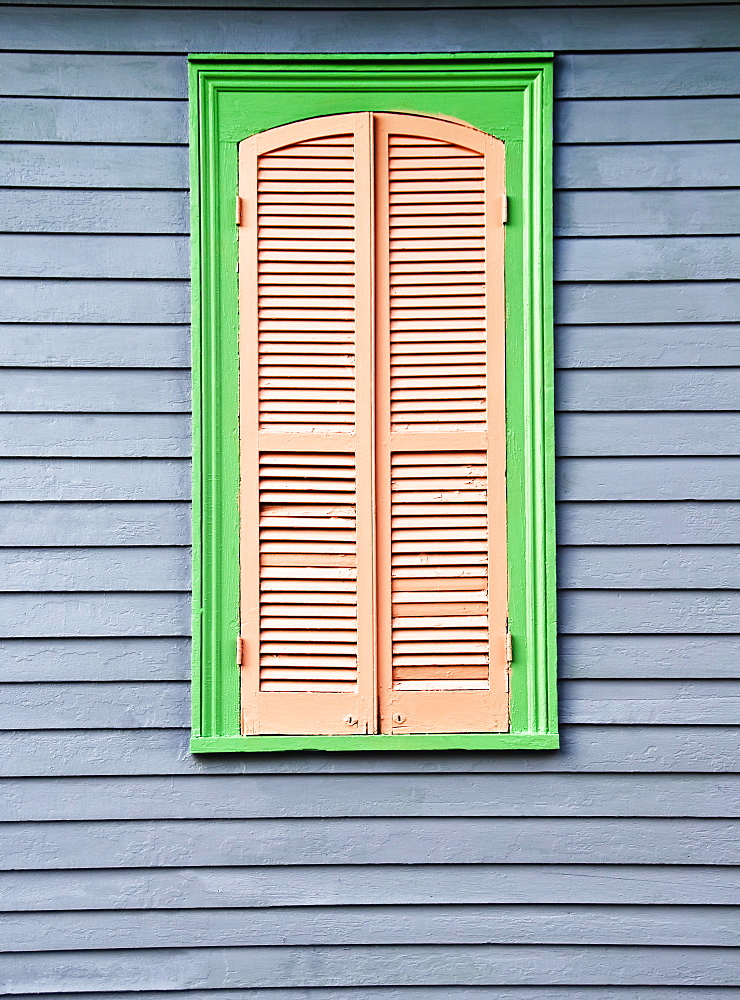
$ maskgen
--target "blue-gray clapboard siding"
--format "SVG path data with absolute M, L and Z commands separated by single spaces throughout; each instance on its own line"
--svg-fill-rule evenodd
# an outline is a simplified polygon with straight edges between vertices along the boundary
M 223 0 L 143 0 L 131 3 L 0 4 L 0 636 L 0 824 L 0 986 L 6 995 L 105 1000 L 613 1000 L 733 1000 L 738 997 L 738 721 L 740 717 L 740 378 L 740 18 L 734 5 L 655 2 L 624 8 L 614 0 L 566 4 L 428 0 L 295 2 Z M 556 49 L 556 324 L 562 752 L 529 754 L 192 756 L 187 751 L 189 703 L 189 434 L 186 62 L 187 51 L 451 51 L 467 49 Z

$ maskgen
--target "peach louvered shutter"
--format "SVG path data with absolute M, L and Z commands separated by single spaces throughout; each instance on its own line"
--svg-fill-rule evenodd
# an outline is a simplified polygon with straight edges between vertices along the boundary
M 366 113 L 299 122 L 263 133 L 240 143 L 239 191 L 245 213 L 240 230 L 241 615 L 244 646 L 242 677 L 243 732 L 270 734 L 332 734 L 374 731 L 376 723 L 373 604 L 372 413 L 371 120 Z
M 377 416 L 378 667 L 381 732 L 492 732 L 508 728 L 506 641 L 507 590 L 506 573 L 503 247 L 504 155 L 502 142 L 462 124 L 406 115 L 381 114 L 375 123 Z
M 245 208 L 240 233 L 241 610 L 245 652 L 241 675 L 244 733 L 312 734 L 497 731 L 508 728 L 505 643 L 506 612 L 503 224 L 503 143 L 464 125 L 419 116 L 364 113 L 308 120 L 262 133 L 240 144 L 239 191 Z

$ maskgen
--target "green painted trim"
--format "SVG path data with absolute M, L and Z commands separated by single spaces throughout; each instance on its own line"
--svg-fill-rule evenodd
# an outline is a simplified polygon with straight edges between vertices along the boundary
M 551 750 L 559 748 L 559 734 L 525 733 L 494 733 L 490 734 L 457 734 L 362 735 L 334 736 L 229 736 L 193 737 L 190 742 L 190 751 L 196 753 L 251 752 L 284 752 L 314 750 L 322 751 L 373 750 Z
M 198 55 L 189 57 L 193 276 L 194 503 L 193 636 L 193 752 L 305 749 L 549 749 L 557 747 L 553 356 L 552 343 L 552 55 L 548 53 L 456 54 L 438 55 Z M 239 684 L 234 652 L 239 629 L 238 560 L 237 246 L 233 212 L 237 186 L 237 143 L 246 136 L 299 119 L 335 113 L 376 110 L 452 116 L 505 140 L 509 213 L 506 235 L 507 354 L 507 466 L 510 623 L 514 644 L 511 685 L 511 732 L 495 734 L 307 737 L 241 737 L 239 730 Z

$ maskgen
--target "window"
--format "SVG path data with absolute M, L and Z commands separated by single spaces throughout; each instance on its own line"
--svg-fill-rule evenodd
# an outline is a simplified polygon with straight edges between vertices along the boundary
M 194 750 L 557 747 L 555 704 L 552 397 L 549 271 L 549 56 L 451 57 L 192 57 L 195 419 Z

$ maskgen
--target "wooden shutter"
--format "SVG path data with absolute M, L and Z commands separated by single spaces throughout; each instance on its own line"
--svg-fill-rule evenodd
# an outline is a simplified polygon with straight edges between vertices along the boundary
M 504 143 L 464 125 L 416 116 L 385 114 L 376 116 L 375 138 L 377 247 L 376 314 L 379 692 L 381 732 L 468 732 L 507 730 L 505 471 L 503 237 Z
M 296 123 L 247 139 L 240 144 L 239 191 L 241 199 L 240 258 L 241 611 L 244 646 L 242 673 L 243 732 L 270 734 L 330 734 L 367 732 L 375 729 L 372 467 L 372 316 L 370 115 L 342 115 Z
M 245 649 L 241 676 L 244 733 L 310 734 L 498 731 L 507 729 L 503 228 L 504 144 L 464 125 L 412 115 L 360 114 L 309 120 L 262 133 L 240 144 L 239 188 L 243 211 L 240 239 L 241 612 Z

